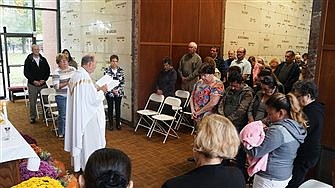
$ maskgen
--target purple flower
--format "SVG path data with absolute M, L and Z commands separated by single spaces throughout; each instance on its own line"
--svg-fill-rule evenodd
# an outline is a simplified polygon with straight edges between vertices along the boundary
M 56 179 L 58 175 L 55 168 L 51 165 L 48 163 L 44 161 L 41 161 L 40 164 L 39 170 L 35 172 L 33 171 L 29 171 L 27 168 L 27 162 L 22 162 L 20 165 L 20 171 L 21 177 L 23 181 L 28 179 L 32 177 L 41 177 L 48 176 L 51 178 L 52 178 Z

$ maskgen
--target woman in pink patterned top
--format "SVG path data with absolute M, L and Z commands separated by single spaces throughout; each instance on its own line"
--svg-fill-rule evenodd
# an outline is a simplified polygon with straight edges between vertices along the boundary
M 222 81 L 214 76 L 215 70 L 215 69 L 212 65 L 208 64 L 203 64 L 199 71 L 199 75 L 201 76 L 201 79 L 197 81 L 195 85 L 191 94 L 190 105 L 192 114 L 192 118 L 197 122 L 198 122 L 205 116 L 214 113 L 214 110 L 220 99 L 224 90 L 224 86 L 222 82 Z

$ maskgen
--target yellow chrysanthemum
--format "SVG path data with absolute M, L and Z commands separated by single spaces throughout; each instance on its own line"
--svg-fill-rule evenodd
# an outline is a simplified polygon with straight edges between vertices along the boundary
M 13 188 L 37 188 L 41 187 L 52 188 L 63 188 L 63 187 L 60 182 L 56 180 L 49 177 L 33 177 L 17 185 L 12 187 Z

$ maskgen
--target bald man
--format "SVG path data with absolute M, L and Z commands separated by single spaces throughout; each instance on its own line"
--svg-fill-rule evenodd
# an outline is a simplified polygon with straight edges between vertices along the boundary
M 48 79 L 50 75 L 50 68 L 46 58 L 43 57 L 40 53 L 40 48 L 37 44 L 33 44 L 31 48 L 32 49 L 32 53 L 28 55 L 26 59 L 25 58 L 24 69 L 24 75 L 27 79 L 28 80 L 28 84 L 27 84 L 29 92 L 30 112 L 30 122 L 31 124 L 35 123 L 35 119 L 37 115 L 37 113 L 36 108 L 35 108 L 38 95 L 38 94 L 43 88 L 47 88 L 46 82 Z
M 197 49 L 197 44 L 194 42 L 190 42 L 188 45 L 187 53 L 182 57 L 179 63 L 178 73 L 181 78 L 182 82 L 181 85 L 181 89 L 191 92 L 193 89 L 194 84 L 195 84 L 198 79 L 198 70 L 202 63 L 201 57 L 196 53 Z
M 246 49 L 242 47 L 241 47 L 236 50 L 237 55 L 237 60 L 236 58 L 233 62 L 232 60 L 230 67 L 235 66 L 237 66 L 241 68 L 241 71 L 243 79 L 246 81 L 250 79 L 249 76 L 250 76 L 252 67 L 250 62 L 246 59 L 245 58 L 246 53 Z

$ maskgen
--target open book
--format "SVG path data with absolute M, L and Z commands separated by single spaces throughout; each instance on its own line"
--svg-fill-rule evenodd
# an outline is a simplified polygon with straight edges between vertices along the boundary
M 99 87 L 104 86 L 102 85 L 106 84 L 108 88 L 108 91 L 112 90 L 114 88 L 119 85 L 119 80 L 113 80 L 111 76 L 107 75 L 105 75 L 99 79 L 96 83 Z

